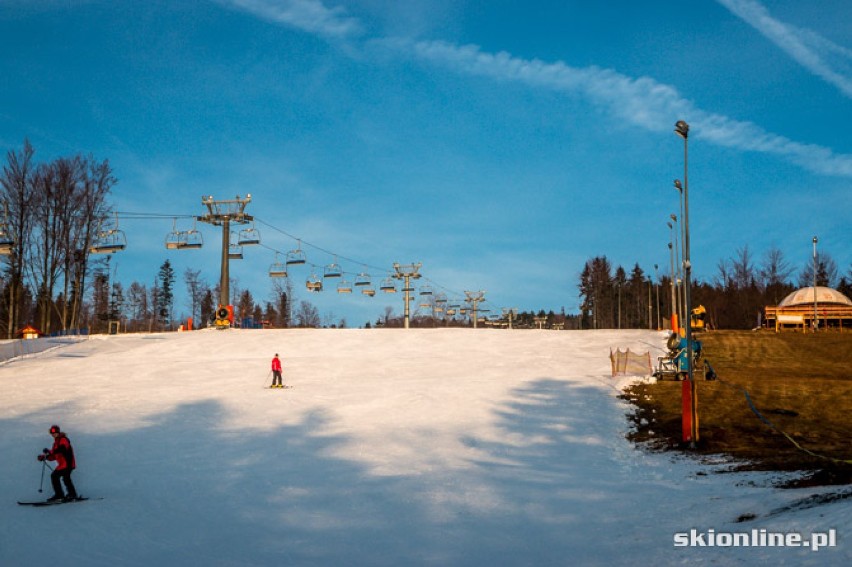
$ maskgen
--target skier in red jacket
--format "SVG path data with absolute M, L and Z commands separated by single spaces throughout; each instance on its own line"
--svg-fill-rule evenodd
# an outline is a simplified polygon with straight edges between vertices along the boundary
M 272 360 L 271 367 L 273 378 L 271 388 L 283 388 L 282 379 L 282 367 L 281 362 L 277 353 Z
M 38 461 L 54 461 L 58 464 L 51 474 L 51 478 L 54 494 L 48 501 L 63 500 L 73 500 L 79 498 L 71 478 L 71 473 L 76 467 L 74 452 L 69 439 L 64 432 L 61 432 L 58 425 L 52 425 L 49 431 L 54 440 L 53 446 L 51 450 L 44 449 L 44 454 L 38 456 Z M 66 490 L 64 495 L 60 482 L 60 478 L 64 482 Z

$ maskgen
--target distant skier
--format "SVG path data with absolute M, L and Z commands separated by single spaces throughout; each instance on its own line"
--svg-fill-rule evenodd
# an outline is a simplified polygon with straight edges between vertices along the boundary
M 60 429 L 58 425 L 52 425 L 49 431 L 54 440 L 51 450 L 45 449 L 42 455 L 37 456 L 39 461 L 54 461 L 58 464 L 51 474 L 51 478 L 54 494 L 48 501 L 64 500 L 73 500 L 79 498 L 71 478 L 71 473 L 76 467 L 74 452 L 69 439 Z M 60 478 L 64 483 L 66 490 L 64 495 L 60 482 Z
M 271 363 L 271 367 L 273 378 L 271 388 L 283 388 L 282 379 L 282 367 L 281 362 L 277 353 L 276 353 Z

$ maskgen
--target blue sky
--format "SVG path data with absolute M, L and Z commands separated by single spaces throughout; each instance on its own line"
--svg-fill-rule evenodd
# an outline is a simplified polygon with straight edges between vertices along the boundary
M 747 245 L 757 262 L 773 246 L 798 270 L 811 258 L 813 235 L 845 275 L 852 267 L 852 135 L 852 25 L 846 0 L 753 2 L 749 0 L 625 2 L 410 0 L 253 0 L 114 2 L 0 0 L 0 149 L 18 149 L 28 137 L 42 161 L 79 152 L 109 160 L 119 181 L 112 195 L 117 211 L 179 216 L 178 228 L 190 228 L 189 216 L 203 214 L 202 194 L 225 200 L 250 193 L 264 247 L 245 248 L 245 259 L 231 264 L 231 275 L 262 301 L 272 289 L 266 273 L 276 254 L 296 247 L 297 236 L 317 270 L 336 260 L 350 276 L 366 269 L 377 283 L 395 263 L 422 262 L 423 277 L 452 296 L 485 289 L 489 307 L 578 311 L 577 279 L 585 261 L 600 254 L 629 270 L 637 261 L 648 274 L 668 272 L 669 217 L 680 205 L 672 181 L 683 176 L 683 141 L 672 132 L 677 119 L 690 123 L 689 160 L 690 233 L 694 277 L 712 281 L 720 263 Z M 197 268 L 211 285 L 219 280 L 219 232 L 199 224 L 207 244 L 199 251 L 167 251 L 163 243 L 173 220 L 119 220 L 129 247 L 113 259 L 119 281 L 150 283 L 167 257 L 181 274 L 186 267 Z M 352 327 L 374 320 L 389 306 L 402 313 L 400 295 L 310 294 L 303 287 L 311 267 L 291 270 L 299 299 L 310 299 L 327 319 L 345 318 Z

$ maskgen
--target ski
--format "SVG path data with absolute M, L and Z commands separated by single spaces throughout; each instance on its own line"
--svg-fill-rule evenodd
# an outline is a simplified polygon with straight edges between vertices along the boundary
M 266 389 L 291 389 L 295 386 L 290 385 L 286 385 L 284 386 L 269 386 L 263 387 Z
M 51 501 L 33 501 L 29 502 L 25 501 L 17 501 L 18 505 L 25 506 L 40 507 L 58 505 L 79 502 L 90 500 L 101 500 L 102 498 L 79 497 L 71 500 L 65 500 L 63 499 Z

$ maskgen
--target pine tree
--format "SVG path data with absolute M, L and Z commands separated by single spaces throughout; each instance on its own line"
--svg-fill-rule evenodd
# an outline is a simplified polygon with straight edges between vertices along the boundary
M 172 319 L 172 311 L 174 299 L 174 285 L 175 275 L 168 258 L 161 266 L 159 272 L 159 292 L 156 304 L 159 322 L 167 328 L 170 327 Z

